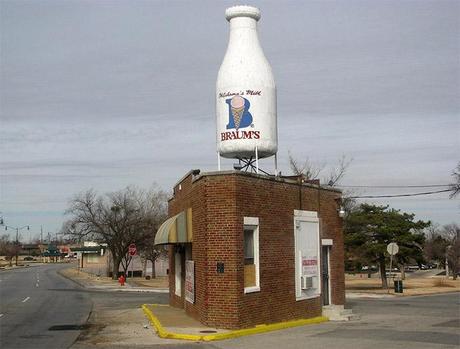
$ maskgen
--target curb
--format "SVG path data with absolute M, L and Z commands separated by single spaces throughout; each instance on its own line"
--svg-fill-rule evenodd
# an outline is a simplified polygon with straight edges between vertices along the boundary
M 397 298 L 397 296 L 393 294 L 388 294 L 380 293 L 382 294 L 371 293 L 367 293 L 361 292 L 363 293 L 346 293 L 346 299 L 393 299 Z
M 89 290 L 99 291 L 110 292 L 128 292 L 135 293 L 133 292 L 142 293 L 154 293 L 169 294 L 169 289 L 143 289 L 132 287 L 134 288 L 125 288 L 115 287 L 111 288 L 109 287 L 89 286 L 84 287 Z
M 62 270 L 57 270 L 56 273 L 60 275 L 62 277 L 68 280 L 73 282 L 78 285 L 78 286 L 82 288 L 86 288 L 86 286 L 82 283 L 62 273 Z
M 226 333 L 222 333 L 210 335 L 195 335 L 175 333 L 167 331 L 161 324 L 159 320 L 148 307 L 148 304 L 143 304 L 142 309 L 147 317 L 155 328 L 157 333 L 160 338 L 188 340 L 195 341 L 210 341 L 230 339 L 248 335 L 258 334 L 277 330 L 301 326 L 312 324 L 316 324 L 328 321 L 330 320 L 326 317 L 322 316 L 308 319 L 303 319 L 283 322 L 265 325 L 257 325 L 256 327 L 245 329 L 231 331 Z M 167 306 L 169 305 L 149 304 L 152 306 Z

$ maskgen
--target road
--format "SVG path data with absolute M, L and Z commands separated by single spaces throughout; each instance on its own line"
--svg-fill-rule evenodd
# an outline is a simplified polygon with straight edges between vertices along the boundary
M 167 295 L 152 295 L 118 292 L 87 291 L 76 284 L 57 273 L 58 269 L 69 268 L 68 264 L 49 264 L 40 266 L 0 271 L 0 348 L 5 349 L 31 349 L 50 348 L 62 349 L 69 348 L 82 332 L 80 326 L 85 324 L 94 306 L 110 308 L 122 308 L 137 307 L 144 302 L 154 302 L 163 303 L 167 302 Z
M 363 317 L 360 321 L 344 323 L 331 322 L 315 325 L 305 326 L 223 341 L 209 343 L 171 342 L 164 344 L 146 342 L 142 345 L 124 345 L 120 343 L 100 343 L 93 346 L 87 341 L 77 341 L 74 347 L 79 349 L 97 348 L 138 349 L 145 348 L 186 349 L 190 348 L 217 349 L 252 348 L 275 349 L 283 348 L 337 349 L 458 349 L 460 345 L 460 293 L 451 294 L 384 299 L 353 299 L 347 305 Z M 0 349 L 21 348 L 25 349 L 56 348 L 62 349 L 70 347 L 81 333 L 83 338 L 93 335 L 91 331 L 69 330 L 49 330 L 54 326 L 85 324 L 91 310 L 101 314 L 113 311 L 123 312 L 132 309 L 138 309 L 141 303 L 168 303 L 168 294 L 148 294 L 138 293 L 89 291 L 82 289 L 71 281 L 55 273 L 58 269 L 68 267 L 67 265 L 48 265 L 0 272 Z M 140 329 L 145 320 L 139 310 Z
M 64 265 L 45 265 L 4 271 L 0 271 L 0 348 L 67 348 L 73 343 L 79 334 L 79 331 L 53 330 L 53 326 L 64 325 L 81 325 L 85 323 L 92 307 L 92 303 L 89 295 L 83 292 L 72 282 L 55 273 Z

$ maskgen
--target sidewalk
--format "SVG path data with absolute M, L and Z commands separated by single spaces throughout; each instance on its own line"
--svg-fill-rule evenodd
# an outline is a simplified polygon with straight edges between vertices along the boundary
M 83 347 L 91 342 L 108 341 L 108 337 L 113 336 L 114 329 L 119 332 L 127 326 L 126 319 L 130 319 L 130 323 L 135 324 L 134 328 L 139 328 L 139 323 L 148 319 L 157 333 L 157 338 L 152 330 L 149 335 L 154 335 L 157 339 L 155 340 L 146 333 L 137 333 L 136 343 L 147 335 L 149 343 L 163 344 L 170 343 L 167 339 L 171 339 L 177 344 L 177 340 L 200 341 L 210 341 L 227 339 L 311 324 L 316 324 L 329 320 L 325 317 L 310 318 L 265 325 L 260 325 L 250 328 L 239 330 L 227 330 L 208 327 L 186 314 L 184 310 L 161 304 L 143 304 L 142 309 L 136 308 L 122 311 L 122 315 L 113 310 L 109 315 L 109 310 L 96 311 L 98 320 L 103 323 L 95 322 L 94 327 L 101 326 L 101 329 L 87 339 L 83 340 L 76 344 L 75 348 Z M 118 282 L 108 277 L 100 277 L 83 272 L 75 268 L 67 268 L 58 272 L 62 275 L 74 281 L 86 289 L 110 291 L 170 293 L 167 286 L 169 281 L 166 277 L 147 280 L 140 278 L 129 279 L 123 288 Z M 119 324 L 118 316 L 124 320 L 123 326 Z M 143 311 L 145 316 L 139 316 Z M 149 328 L 145 324 L 144 329 Z M 117 339 L 118 344 L 121 339 Z
M 168 305 L 150 304 L 145 304 L 141 307 L 160 338 L 185 340 L 194 341 L 212 341 L 228 339 L 274 331 L 283 329 L 320 323 L 328 321 L 328 318 L 321 316 L 313 318 L 288 321 L 271 324 L 266 324 L 258 325 L 254 327 L 237 330 L 227 330 L 208 327 L 187 315 L 184 310 L 172 307 Z
M 83 287 L 87 289 L 123 292 L 139 292 L 162 293 L 170 293 L 167 284 L 167 278 L 164 277 L 150 280 L 144 280 L 141 278 L 128 279 L 124 286 L 121 286 L 117 281 L 107 277 L 100 277 L 80 271 L 75 268 L 70 268 L 59 271 L 60 274 L 74 281 Z

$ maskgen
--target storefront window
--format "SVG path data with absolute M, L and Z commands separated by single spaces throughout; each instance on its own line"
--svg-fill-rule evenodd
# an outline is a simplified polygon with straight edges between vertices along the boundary
M 250 265 L 254 264 L 254 230 L 252 229 L 245 229 L 244 232 L 244 251 L 245 265 Z
M 259 223 L 257 217 L 244 217 L 244 292 L 247 293 L 260 291 L 259 282 L 259 240 L 258 236 L 259 232 Z
M 295 285 L 296 289 L 296 300 L 319 297 L 321 292 L 321 288 L 319 274 L 320 270 L 319 235 L 319 220 L 315 211 L 298 211 L 296 210 L 294 214 L 294 233 L 295 241 L 296 281 Z

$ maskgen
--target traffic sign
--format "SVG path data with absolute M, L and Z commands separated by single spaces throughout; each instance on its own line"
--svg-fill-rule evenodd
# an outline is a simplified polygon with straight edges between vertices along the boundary
M 129 255 L 131 256 L 135 256 L 137 253 L 137 249 L 135 244 L 130 244 L 128 250 Z
M 392 242 L 387 245 L 387 252 L 392 256 L 397 254 L 399 250 L 399 246 L 396 243 Z

